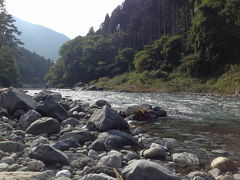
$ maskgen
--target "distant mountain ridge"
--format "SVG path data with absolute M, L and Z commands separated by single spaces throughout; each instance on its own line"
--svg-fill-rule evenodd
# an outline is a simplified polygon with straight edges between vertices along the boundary
M 59 58 L 59 49 L 63 44 L 69 40 L 70 40 L 66 35 L 62 34 L 43 26 L 30 23 L 22 20 L 16 17 L 14 17 L 16 21 L 15 20 L 15 24 L 17 27 L 22 33 L 20 38 L 24 45 L 22 46 L 32 52 L 35 52 L 40 55 L 55 61 Z

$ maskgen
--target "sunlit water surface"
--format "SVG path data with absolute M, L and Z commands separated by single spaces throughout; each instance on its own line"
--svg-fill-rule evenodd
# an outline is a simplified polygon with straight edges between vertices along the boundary
M 240 166 L 240 99 L 238 98 L 210 97 L 197 95 L 158 93 L 133 93 L 101 91 L 75 91 L 67 89 L 55 89 L 52 91 L 60 92 L 64 97 L 68 97 L 74 100 L 82 100 L 92 105 L 97 100 L 102 99 L 106 100 L 116 109 L 122 109 L 135 104 L 149 104 L 153 106 L 159 106 L 165 109 L 169 116 L 163 120 L 148 122 L 140 125 L 146 130 L 163 137 L 172 137 L 178 139 L 178 141 L 183 142 L 187 140 L 192 140 L 201 137 L 207 138 L 210 143 L 207 148 L 203 145 L 207 152 L 216 149 L 222 149 L 228 152 L 225 155 L 235 160 Z M 32 96 L 40 90 L 29 90 L 28 93 Z

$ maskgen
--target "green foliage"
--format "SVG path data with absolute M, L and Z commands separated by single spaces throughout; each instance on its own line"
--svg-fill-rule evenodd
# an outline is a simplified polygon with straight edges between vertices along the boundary
M 115 58 L 116 64 L 117 69 L 118 67 L 118 73 L 130 72 L 131 71 L 134 69 L 133 64 L 134 53 L 135 53 L 133 49 L 131 48 L 126 48 L 119 50 L 118 54 Z
M 135 55 L 134 60 L 134 64 L 137 71 L 142 72 L 146 70 L 155 70 L 159 69 L 168 72 L 173 70 L 179 63 L 183 49 L 182 41 L 180 36 L 164 36 L 159 40 L 155 41 L 152 45 L 145 46 L 144 50 L 140 51 Z
M 24 83 L 25 84 L 35 84 L 42 85 L 46 82 L 44 82 L 44 78 L 45 74 L 49 71 L 49 69 L 52 64 L 52 62 L 40 56 L 35 53 L 31 53 L 31 52 L 21 47 L 12 47 L 10 53 L 11 51 L 11 55 L 16 63 L 17 67 L 19 70 L 19 74 L 20 74 L 19 78 L 20 82 Z
M 15 62 L 11 56 L 10 52 L 6 49 L 8 48 L 1 47 L 3 48 L 0 48 L 0 85 L 4 86 L 8 86 L 12 85 L 17 82 L 19 75 L 19 73 L 16 65 Z
M 4 0 L 0 0 L 0 48 L 3 46 L 12 46 L 17 44 L 21 44 L 21 41 L 15 36 L 22 34 L 18 30 L 14 24 L 14 20 L 15 21 L 11 15 L 7 13 L 6 9 L 5 8 L 5 2 Z
M 239 37 L 240 26 L 237 26 L 237 17 L 235 21 L 231 20 L 228 14 L 234 13 L 232 11 L 228 11 L 229 2 L 220 0 L 205 0 L 193 20 L 193 24 L 190 30 L 189 41 L 190 39 L 190 44 L 194 51 L 194 54 L 197 56 L 193 71 L 195 70 L 197 75 L 206 77 L 217 76 L 221 75 L 224 71 L 225 65 L 239 63 L 240 59 L 240 35 Z

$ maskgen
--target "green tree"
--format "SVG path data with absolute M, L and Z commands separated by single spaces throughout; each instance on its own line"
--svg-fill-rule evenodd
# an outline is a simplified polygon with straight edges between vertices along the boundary
M 118 54 L 115 58 L 116 64 L 115 66 L 117 67 L 119 72 L 117 73 L 121 73 L 133 71 L 134 67 L 133 64 L 134 54 L 134 50 L 131 48 L 125 48 L 121 50 L 120 50 Z
M 0 47 L 0 84 L 4 86 L 8 86 L 12 85 L 12 84 L 17 82 L 19 75 L 19 73 L 16 65 L 9 52 L 7 48 L 2 47 L 1 49 Z
M 15 21 L 11 15 L 7 13 L 6 9 L 5 8 L 5 4 L 4 0 L 0 0 L 0 48 L 3 46 L 10 46 L 18 44 L 21 44 L 21 41 L 15 36 L 22 34 L 18 30 L 14 24 L 14 20 Z

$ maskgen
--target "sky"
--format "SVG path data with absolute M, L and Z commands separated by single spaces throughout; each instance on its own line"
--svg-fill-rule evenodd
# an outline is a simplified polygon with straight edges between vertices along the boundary
M 72 39 L 73 38 L 79 35 L 84 36 L 88 33 L 89 29 L 93 26 L 95 31 L 99 28 L 101 24 L 104 20 L 107 13 L 110 15 L 113 10 L 119 5 L 121 5 L 124 0 L 5 0 L 8 13 L 30 23 L 42 25 L 65 35 Z

